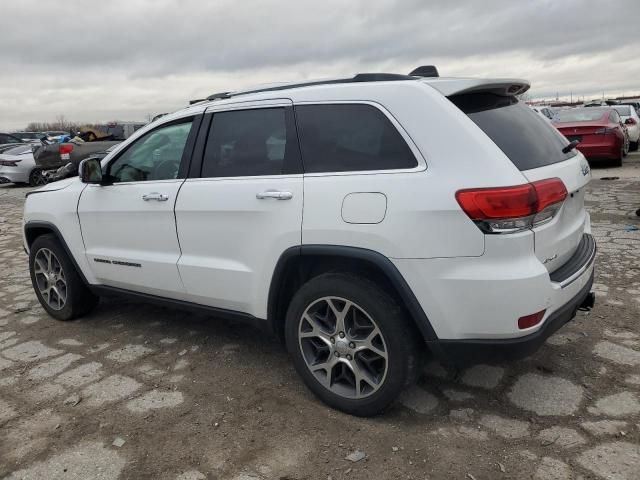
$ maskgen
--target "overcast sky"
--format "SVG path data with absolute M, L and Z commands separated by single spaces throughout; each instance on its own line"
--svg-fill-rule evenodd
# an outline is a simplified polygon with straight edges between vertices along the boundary
M 280 0 L 276 1 L 232 0 L 24 0 L 2 2 L 2 22 L 0 26 L 0 129 L 24 128 L 30 121 L 53 121 L 59 114 L 76 121 L 143 120 L 147 115 L 176 110 L 192 100 L 216 92 L 267 82 L 350 75 L 359 72 L 408 72 L 418 65 L 436 64 L 442 76 L 519 77 L 532 81 L 532 97 L 580 96 L 640 94 L 640 0 L 395 0 Z

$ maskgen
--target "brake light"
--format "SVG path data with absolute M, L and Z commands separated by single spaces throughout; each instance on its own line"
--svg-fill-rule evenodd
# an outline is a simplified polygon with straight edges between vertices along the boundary
M 595 134 L 607 135 L 611 134 L 615 134 L 616 130 L 616 128 L 600 128 L 594 131 Z
M 59 147 L 59 154 L 69 154 L 73 151 L 74 147 L 72 144 L 65 143 L 67 144 L 60 144 Z
M 522 185 L 505 187 L 470 189 L 461 190 L 456 193 L 456 199 L 464 211 L 484 233 L 511 233 L 531 228 L 547 222 L 553 218 L 560 208 L 567 195 L 567 191 L 563 182 L 558 178 L 552 178 Z
M 530 328 L 540 323 L 540 322 L 544 316 L 546 310 L 542 310 L 542 311 L 532 314 L 521 317 L 518 320 L 518 327 L 520 330 Z
M 635 125 L 637 123 L 635 119 L 633 117 L 629 117 L 625 122 L 625 124 L 631 125 Z

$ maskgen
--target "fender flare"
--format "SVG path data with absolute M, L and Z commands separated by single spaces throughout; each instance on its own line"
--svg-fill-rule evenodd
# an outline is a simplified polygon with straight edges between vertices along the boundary
M 276 331 L 275 324 L 276 320 L 275 316 L 280 287 L 283 283 L 283 278 L 287 262 L 293 257 L 316 256 L 329 256 L 349 258 L 364 261 L 378 268 L 389 280 L 395 288 L 417 327 L 426 341 L 430 344 L 438 344 L 438 338 L 427 316 L 403 276 L 389 258 L 376 251 L 357 247 L 334 245 L 303 245 L 288 248 L 281 255 L 274 270 L 268 296 L 267 318 L 273 330 Z
M 86 278 L 83 271 L 79 266 L 76 260 L 62 234 L 60 231 L 53 223 L 44 221 L 28 221 L 24 226 L 24 231 L 25 239 L 28 239 L 28 232 L 36 229 L 47 230 L 55 236 L 62 246 L 65 252 L 70 259 L 79 276 L 85 285 L 90 286 L 90 284 Z M 30 248 L 32 242 L 28 242 Z

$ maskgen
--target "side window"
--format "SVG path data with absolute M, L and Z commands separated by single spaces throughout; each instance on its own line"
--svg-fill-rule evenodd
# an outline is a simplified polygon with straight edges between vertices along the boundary
M 287 110 L 280 107 L 222 112 L 214 114 L 206 145 L 201 175 L 203 178 L 272 175 L 278 175 L 295 172 L 299 161 L 299 154 L 295 139 L 295 132 L 287 130 Z
M 324 104 L 320 105 L 301 105 L 296 107 L 296 115 L 299 131 L 305 173 L 401 169 L 417 167 L 417 161 L 412 152 L 398 131 L 382 112 L 373 106 L 362 104 Z
M 131 182 L 173 179 L 177 178 L 178 172 L 186 142 L 192 125 L 192 119 L 186 122 L 164 126 L 150 132 L 138 139 L 125 150 L 119 157 L 109 164 L 107 173 L 111 176 L 114 182 Z

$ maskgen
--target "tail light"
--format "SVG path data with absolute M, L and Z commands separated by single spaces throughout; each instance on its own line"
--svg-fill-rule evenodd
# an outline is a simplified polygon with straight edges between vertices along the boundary
M 567 191 L 563 182 L 558 178 L 552 178 L 522 185 L 505 187 L 469 189 L 461 190 L 456 193 L 456 198 L 463 210 L 483 232 L 492 234 L 505 233 L 512 233 L 532 228 L 549 221 L 556 215 L 567 195 Z
M 601 135 L 615 134 L 616 130 L 616 128 L 600 128 L 594 131 L 595 134 L 603 134 Z
M 518 320 L 518 327 L 520 330 L 530 328 L 540 323 L 540 322 L 544 316 L 546 310 L 542 310 L 542 311 L 532 314 L 521 317 Z
M 631 117 L 626 120 L 625 121 L 624 123 L 628 125 L 636 125 L 637 123 L 637 121 L 632 117 Z
M 17 165 L 21 160 L 10 160 L 12 161 L 6 160 L 0 160 L 0 166 L 3 166 L 16 167 Z
M 72 144 L 64 143 L 66 144 L 60 144 L 59 147 L 59 154 L 69 154 L 73 151 L 74 147 Z

